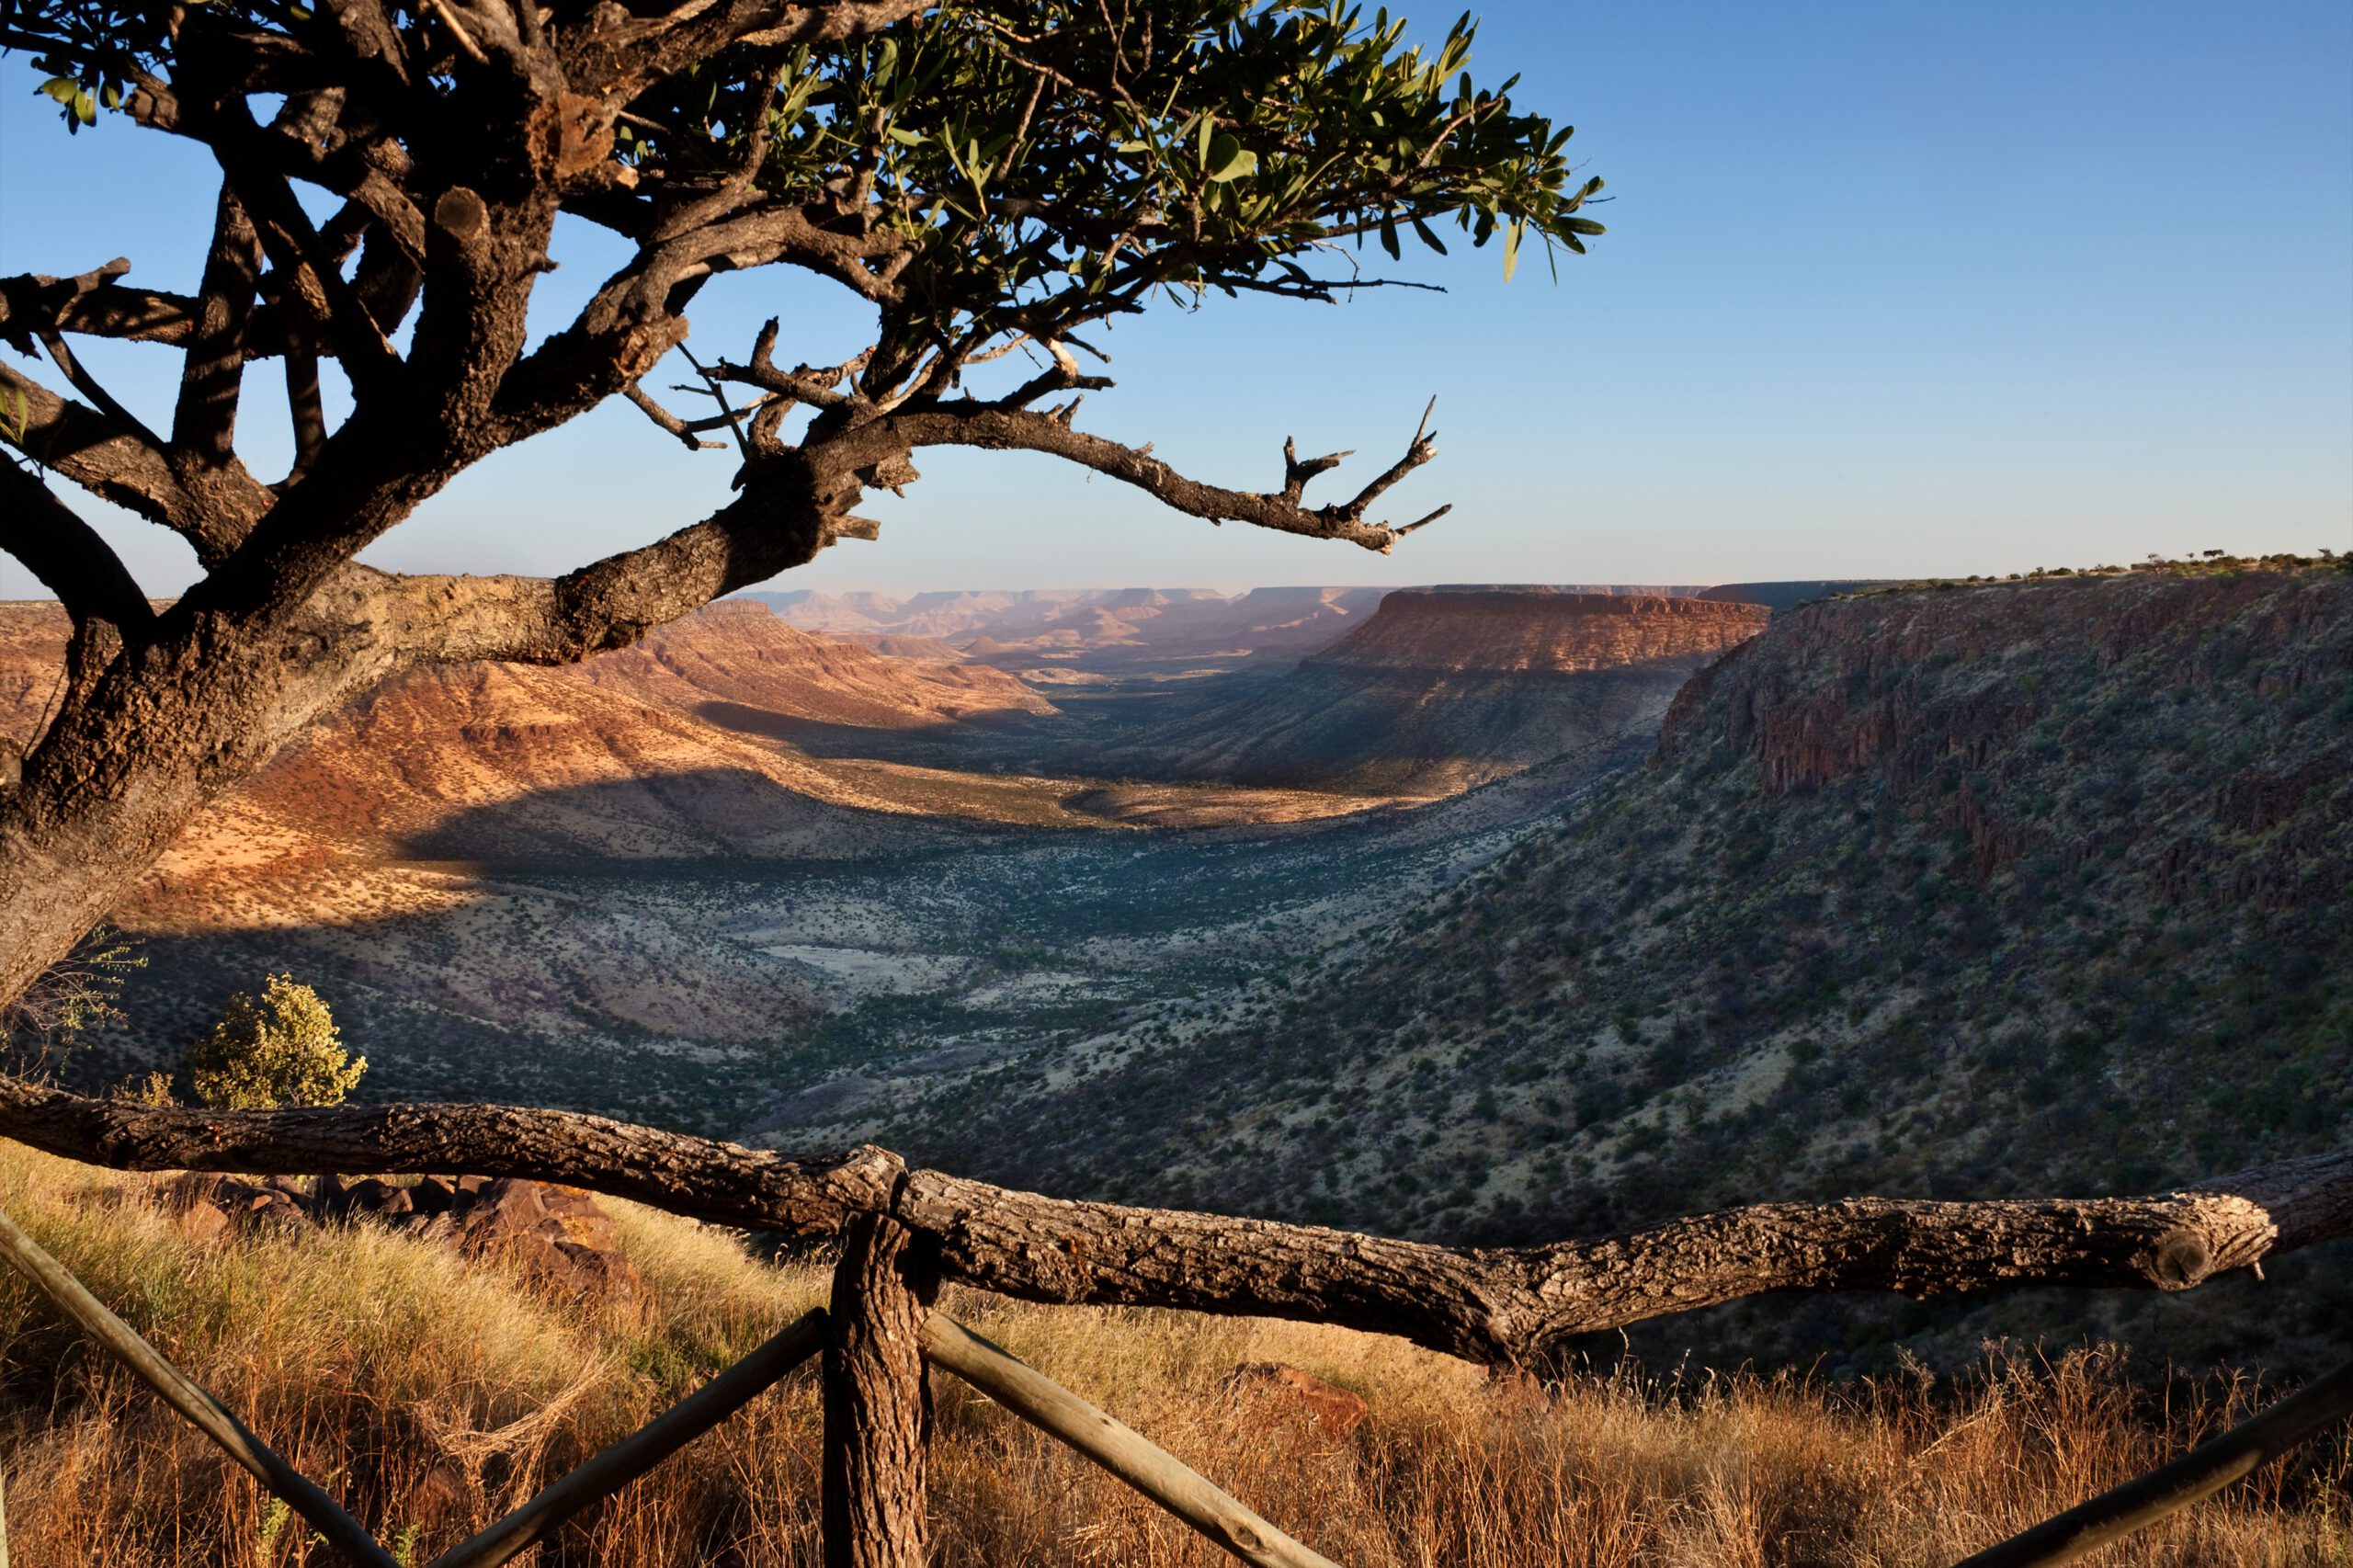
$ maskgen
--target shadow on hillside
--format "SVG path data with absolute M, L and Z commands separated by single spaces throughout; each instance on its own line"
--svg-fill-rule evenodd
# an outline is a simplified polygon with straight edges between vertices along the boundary
M 1007 710 L 915 726 L 872 726 L 800 717 L 733 702 L 713 701 L 696 705 L 694 715 L 721 728 L 785 743 L 810 756 L 826 758 L 870 758 L 937 767 L 962 767 L 986 770 L 992 764 L 1011 763 L 1015 754 L 1074 725 L 1068 718 Z
M 801 792 L 750 768 L 723 767 L 540 790 L 497 803 L 465 807 L 424 831 L 396 837 L 396 855 L 404 859 L 536 863 L 724 860 L 738 859 L 829 860 L 887 852 L 911 838 L 924 841 L 934 828 L 922 819 L 874 806 L 836 803 Z

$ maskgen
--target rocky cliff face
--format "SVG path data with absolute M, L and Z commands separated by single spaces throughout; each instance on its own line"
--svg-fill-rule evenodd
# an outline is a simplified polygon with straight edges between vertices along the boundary
M 1671 695 L 1693 671 L 1763 629 L 1768 614 L 1754 607 L 1648 596 L 1605 596 L 1538 589 L 1403 590 L 1388 595 L 1369 621 L 1289 671 L 1246 679 L 1153 710 L 1150 733 L 1106 757 L 1108 767 L 1171 767 L 1253 785 L 1313 786 L 1427 798 L 1459 792 L 1570 752 L 1656 725 Z
M 1518 1243 L 1741 1203 L 1861 1192 L 1945 1197 L 2139 1190 L 2353 1142 L 2353 574 L 2312 568 L 2205 575 L 2161 574 L 1890 592 L 1806 606 L 1714 664 L 1677 698 L 1653 763 L 1610 779 L 1438 905 L 1352 943 L 1180 1049 L 1147 1051 L 1042 1097 L 1036 1111 L 1062 1132 L 1033 1144 L 1006 1119 L 973 1129 L 970 1152 L 1033 1150 L 1022 1177 L 1142 1199 L 1203 1198 L 1298 1218 Z M 2332 1318 L 2341 1345 L 2353 1298 L 2317 1288 L 2278 1308 L 2281 1342 Z M 1973 1334 L 1971 1305 L 1913 1324 Z M 2039 1324 L 2064 1334 L 2087 1326 L 2080 1301 Z
M 874 594 L 829 595 L 802 590 L 755 596 L 796 627 L 835 635 L 917 637 L 952 644 L 972 659 L 1006 670 L 1127 672 L 1229 665 L 1254 657 L 1296 656 L 1330 640 L 1371 612 L 1385 591 L 1372 587 L 1262 587 L 1233 597 L 1201 589 L 1046 590 L 921 594 L 901 601 Z
M 2347 678 L 2343 573 L 2188 577 L 2144 572 L 2109 579 L 1879 594 L 1848 603 L 1816 603 L 1794 610 L 1765 639 L 1706 673 L 1679 694 L 1661 734 L 1660 765 L 1688 766 L 1723 747 L 1748 757 L 1761 789 L 1777 797 L 1862 784 L 1924 811 L 1965 843 L 1969 868 L 1980 881 L 2035 853 L 2077 867 L 2126 821 L 2138 821 L 2148 795 L 2200 791 L 2181 822 L 2151 817 L 2145 830 L 2170 879 L 2223 875 L 2213 829 L 2263 835 L 2301 819 L 2299 833 L 2268 845 L 2264 865 L 2234 866 L 2225 890 L 2231 896 L 2275 903 L 2307 892 L 2311 872 L 2341 895 L 2347 879 L 2316 858 L 2321 817 L 2302 817 L 2305 803 L 2327 797 L 2322 757 L 2306 752 L 2325 729 L 2246 736 L 2242 767 L 2197 748 L 2228 722 L 2205 710 L 2233 694 L 2253 711 L 2304 712 Z M 2110 741 L 2154 744 L 2165 752 L 2162 779 L 2118 778 L 2105 822 L 2088 814 L 2065 831 L 2047 825 L 2074 768 L 2095 766 Z M 2164 692 L 2163 710 L 2132 713 L 2133 692 Z
M 1487 590 L 1408 589 L 1389 594 L 1371 620 L 1303 663 L 1312 667 L 1462 674 L 1566 674 L 1710 659 L 1761 631 L 1768 617 L 1761 607 L 1643 595 L 1595 595 L 1535 588 L 1499 588 Z
M 547 855 L 630 859 L 751 854 L 839 857 L 870 846 L 869 813 L 927 814 L 939 808 L 936 790 L 911 791 L 891 774 L 826 766 L 765 738 L 801 728 L 915 731 L 1005 713 L 1051 714 L 1051 705 L 1011 676 L 949 659 L 904 659 L 793 630 L 757 603 L 724 602 L 653 633 L 638 645 L 560 669 L 487 664 L 412 670 L 323 720 L 188 835 L 165 860 L 165 884 L 192 887 L 204 865 L 236 869 L 261 860 L 310 863 L 322 851 L 285 847 L 299 839 L 367 847 L 369 853 L 497 859 Z M 56 605 L 0 606 L 0 735 L 21 746 L 33 735 L 62 665 L 68 621 Z

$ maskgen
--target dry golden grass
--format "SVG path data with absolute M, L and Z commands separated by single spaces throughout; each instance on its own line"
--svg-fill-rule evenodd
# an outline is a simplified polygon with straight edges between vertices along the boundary
M 959 1295 L 948 1309 L 1151 1436 L 1341 1562 L 1358 1566 L 1940 1564 L 2150 1465 L 2242 1413 L 2258 1395 L 2245 1381 L 2214 1381 L 2165 1407 L 2132 1392 L 2106 1353 L 1998 1354 L 1961 1381 L 1826 1387 L 1791 1379 L 1586 1377 L 1543 1392 L 1396 1342 L 1322 1327 L 1135 1311 L 1049 1310 Z M 364 1223 L 307 1236 L 195 1245 L 145 1194 L 153 1184 L 0 1145 L 0 1203 L 107 1301 L 415 1563 L 453 1542 L 823 1299 L 823 1266 L 756 1262 L 731 1234 L 617 1204 L 622 1244 L 648 1282 L 642 1306 L 551 1301 L 513 1276 Z M 322 1558 L 256 1485 L 73 1333 L 14 1275 L 0 1280 L 0 1451 L 14 1560 L 22 1568 L 299 1564 Z M 814 1562 L 819 1414 L 806 1370 L 588 1516 L 536 1562 L 753 1567 Z M 1226 1561 L 1142 1500 L 979 1398 L 943 1384 L 934 1453 L 934 1530 L 941 1564 L 1200 1566 Z M 2353 1563 L 2343 1439 L 2143 1535 L 2108 1564 Z M 1362 1392 L 1372 1415 L 1345 1438 L 1221 1384 L 1246 1360 L 1285 1360 Z

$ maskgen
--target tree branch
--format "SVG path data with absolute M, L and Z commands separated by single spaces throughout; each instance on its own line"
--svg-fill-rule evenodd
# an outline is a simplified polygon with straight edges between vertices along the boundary
M 182 296 L 122 287 L 118 280 L 131 269 L 129 259 L 119 257 L 84 274 L 63 278 L 41 275 L 18 275 L 0 279 L 0 337 L 29 356 L 41 329 L 136 340 L 176 342 L 185 340 L 193 320 L 195 302 Z
M 142 631 L 153 619 L 148 601 L 119 559 L 93 528 L 38 479 L 13 461 L 0 460 L 0 548 L 14 557 L 55 596 L 76 623 L 104 619 L 129 636 Z
M 108 501 L 183 533 L 197 548 L 201 558 L 218 559 L 234 545 L 236 530 L 206 508 L 183 486 L 163 450 L 142 430 L 127 427 L 88 406 L 63 397 L 10 367 L 0 364 L 0 405 L 13 442 L 28 457 Z
M 562 51 L 563 71 L 575 90 L 622 102 L 733 43 L 775 48 L 845 40 L 870 34 L 929 9 L 935 0 L 825 0 L 813 4 L 779 4 L 774 0 L 727 0 L 720 5 L 687 0 L 664 15 L 632 18 L 626 15 L 568 32 Z
M 215 467 L 234 460 L 234 426 L 240 400 L 247 330 L 254 309 L 262 260 L 260 240 L 235 192 L 224 178 L 217 198 L 213 236 L 202 272 L 173 422 L 172 444 L 176 452 L 190 460 Z
M 1292 481 L 1302 487 L 1312 475 L 1287 472 L 1285 489 L 1272 494 L 1236 491 L 1193 481 L 1141 449 L 1074 430 L 1066 418 L 989 403 L 947 403 L 902 411 L 857 432 L 849 439 L 873 439 L 864 432 L 880 430 L 906 446 L 955 445 L 1045 452 L 1135 485 L 1174 508 L 1214 522 L 1228 519 L 1313 538 L 1343 540 L 1385 554 L 1399 539 L 1449 509 L 1443 507 L 1409 525 L 1367 524 L 1363 515 L 1377 498 L 1436 454 L 1435 433 L 1420 430 L 1397 461 L 1345 502 L 1311 509 L 1301 506 Z M 1014 396 L 1035 395 L 1035 381 Z M 1332 464 L 1315 459 L 1317 473 Z
M 225 154 L 221 159 L 226 182 L 252 217 L 259 241 L 278 278 L 282 311 L 300 301 L 303 312 L 324 323 L 356 393 L 363 397 L 382 387 L 402 369 L 401 359 L 328 255 L 283 174 Z M 247 117 L 236 128 L 242 131 L 259 132 Z
M 876 1148 L 808 1162 L 573 1113 L 477 1105 L 245 1111 L 157 1109 L 0 1078 L 0 1132 L 61 1156 L 127 1169 L 285 1173 L 433 1170 L 559 1180 L 709 1221 L 803 1235 L 832 1234 L 847 1213 L 882 1214 L 930 1241 L 944 1277 L 1006 1295 L 1046 1302 L 1142 1305 L 1313 1321 L 1395 1335 L 1472 1359 L 1508 1364 L 1545 1356 L 1574 1336 L 1768 1291 L 1893 1290 L 1914 1298 L 2033 1284 L 2180 1290 L 2290 1250 L 2353 1233 L 2353 1154 L 2316 1155 L 2147 1197 L 1955 1202 L 1858 1198 L 1823 1204 L 1768 1204 L 1670 1221 L 1625 1234 L 1520 1249 L 1460 1249 L 1264 1221 L 1054 1199 L 917 1169 Z
M 639 383 L 633 383 L 623 392 L 625 398 L 642 412 L 658 427 L 676 437 L 690 450 L 724 449 L 726 443 L 699 440 L 693 425 L 665 409 Z

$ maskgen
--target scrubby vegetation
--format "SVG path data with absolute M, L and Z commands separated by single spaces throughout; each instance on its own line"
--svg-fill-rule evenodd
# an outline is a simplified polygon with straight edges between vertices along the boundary
M 1958 1379 L 1918 1372 L 1840 1387 L 1796 1376 L 1574 1374 L 1547 1384 L 1505 1380 L 1392 1341 L 1315 1327 L 1147 1312 L 1032 1309 L 962 1294 L 948 1309 L 1158 1439 L 1341 1562 L 1364 1564 L 1940 1564 L 2162 1460 L 2278 1392 L 2245 1377 L 2177 1378 L 2161 1399 L 2136 1389 L 2110 1351 L 1992 1348 Z M 691 1387 L 824 1296 L 824 1259 L 762 1261 L 733 1233 L 617 1204 L 621 1244 L 645 1280 L 639 1298 L 555 1300 L 523 1275 L 370 1223 L 199 1243 L 156 1200 L 163 1178 L 124 1177 L 0 1144 L 0 1205 L 195 1377 L 242 1412 L 413 1562 L 420 1562 Z M 26 1568 L 274 1568 L 319 1559 L 285 1513 L 10 1276 L 0 1277 L 0 1455 L 15 1560 Z M 813 1563 L 819 1415 L 813 1378 L 801 1373 L 566 1531 L 541 1564 Z M 1171 1568 L 1225 1561 L 1133 1494 L 951 1381 L 940 1384 L 933 1524 L 942 1564 L 1102 1563 Z M 2353 1456 L 2342 1435 L 2139 1538 L 2113 1564 L 2340 1562 L 2353 1548 L 2344 1498 Z M 1279 1399 L 1227 1388 L 1237 1362 L 1287 1361 L 1360 1392 L 1370 1407 L 1363 1426 L 1332 1437 Z
M 1032 1097 L 1004 1082 L 993 1117 L 898 1139 L 942 1161 L 1061 1189 L 1256 1211 L 1456 1240 L 1530 1241 L 1761 1199 L 1871 1191 L 1943 1197 L 2139 1190 L 2341 1144 L 2353 1128 L 2353 576 L 2331 562 L 2256 571 L 2220 563 L 1938 591 L 1916 587 L 1801 608 L 1685 688 L 1654 763 L 1616 778 L 1454 891 L 1260 991 L 1239 1014 L 1170 1043 L 1144 1025 Z M 2306 1290 L 2169 1313 L 2167 1346 L 2185 1354 L 2344 1354 L 2353 1301 L 2324 1266 Z M 1898 1340 L 1942 1324 L 1942 1354 L 1962 1350 L 1989 1322 L 1914 1311 L 1861 1312 L 1779 1343 L 1788 1354 L 1885 1366 Z M 2074 1307 L 2006 1324 L 2158 1332 L 2148 1301 L 2096 1322 Z

